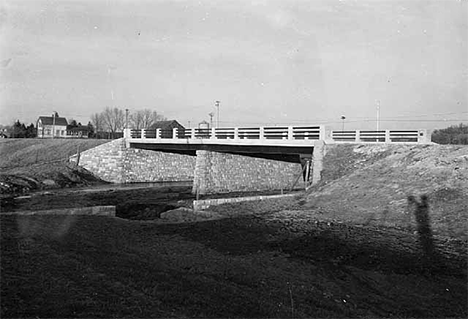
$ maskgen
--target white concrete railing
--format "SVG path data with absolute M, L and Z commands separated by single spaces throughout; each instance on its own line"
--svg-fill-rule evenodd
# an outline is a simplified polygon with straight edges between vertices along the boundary
M 335 130 L 331 132 L 331 139 L 335 142 L 365 143 L 379 142 L 382 143 L 426 143 L 428 142 L 426 130 L 385 130 L 373 131 L 357 130 L 353 130 L 341 131 Z
M 280 127 L 252 127 L 244 128 L 240 127 L 232 128 L 203 128 L 179 129 L 175 128 L 171 130 L 153 129 L 131 130 L 129 129 L 125 131 L 124 137 L 134 139 L 204 139 L 227 140 L 243 140 L 247 139 L 262 140 L 321 140 L 325 139 L 325 131 L 323 126 L 284 126 Z
M 326 136 L 324 126 L 277 126 L 273 127 L 246 127 L 224 128 L 199 128 L 183 129 L 179 130 L 175 128 L 167 130 L 161 129 L 143 129 L 139 130 L 131 129 L 124 130 L 124 137 L 129 139 L 148 140 L 180 140 L 185 139 L 198 140 L 202 139 L 217 140 L 232 140 L 237 141 L 244 140 L 248 140 L 293 141 L 305 141 L 310 140 L 314 141 L 323 140 L 334 143 L 427 143 L 431 141 L 427 134 L 426 130 L 381 130 L 377 131 L 365 130 L 335 130 L 331 131 L 329 136 Z

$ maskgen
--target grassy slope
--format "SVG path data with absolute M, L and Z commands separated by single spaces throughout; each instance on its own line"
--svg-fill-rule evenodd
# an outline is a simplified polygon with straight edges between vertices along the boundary
M 193 224 L 163 225 L 102 217 L 40 217 L 4 216 L 1 220 L 2 251 L 1 266 L 1 317 L 95 318 L 126 317 L 263 317 L 373 317 L 467 317 L 466 279 L 442 273 L 428 275 L 411 268 L 419 263 L 417 257 L 373 245 L 377 240 L 370 240 L 366 249 L 361 236 L 368 237 L 368 233 L 355 228 L 357 242 L 341 237 L 341 232 L 331 234 L 328 228 L 309 230 L 309 235 L 287 232 L 274 220 L 269 225 L 264 218 L 250 216 Z M 379 257 L 395 265 L 386 269 L 383 261 Z M 387 237 L 379 232 L 378 238 L 385 241 Z M 303 221 L 295 225 L 304 227 Z
M 2 139 L 0 142 L 0 169 L 3 174 L 16 174 L 31 177 L 47 178 L 47 174 L 52 174 L 57 172 L 66 171 L 65 166 L 66 162 L 71 155 L 75 154 L 79 151 L 83 151 L 104 143 L 109 142 L 106 140 L 84 139 Z
M 468 146 L 443 146 L 439 145 L 411 146 L 349 146 L 331 147 L 324 160 L 323 182 L 309 191 L 305 207 L 325 211 L 329 217 L 353 223 L 381 225 L 408 228 L 414 228 L 413 222 L 414 218 L 407 204 L 407 197 L 411 195 L 418 196 L 424 194 L 429 195 L 430 213 L 435 234 L 440 235 L 468 239 L 468 226 L 466 222 L 468 213 Z
M 7 197 L 27 193 L 33 190 L 45 188 L 59 188 L 98 183 L 102 182 L 84 170 L 69 165 L 68 160 L 69 156 L 107 142 L 106 140 L 78 139 L 0 139 L 0 197 Z M 48 184 L 41 183 L 48 179 Z

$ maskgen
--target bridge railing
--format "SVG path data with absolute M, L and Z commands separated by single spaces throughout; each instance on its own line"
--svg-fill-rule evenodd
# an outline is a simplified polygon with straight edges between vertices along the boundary
M 324 139 L 325 135 L 323 126 L 276 126 L 274 127 L 245 127 L 223 128 L 215 128 L 167 129 L 143 129 L 139 130 L 133 129 L 129 130 L 128 137 L 135 139 L 226 139 L 243 140 L 247 139 L 262 140 L 317 140 Z
M 324 126 L 276 126 L 274 127 L 242 127 L 220 128 L 202 128 L 180 129 L 155 129 L 127 130 L 126 137 L 134 139 L 204 139 L 227 140 L 326 140 L 336 142 L 365 143 L 425 143 L 429 141 L 426 130 L 333 130 L 328 138 L 325 137 Z
M 383 130 L 375 131 L 353 130 L 341 131 L 331 131 L 331 139 L 336 142 L 341 142 L 364 143 L 368 142 L 387 143 L 427 143 L 427 134 L 426 130 Z

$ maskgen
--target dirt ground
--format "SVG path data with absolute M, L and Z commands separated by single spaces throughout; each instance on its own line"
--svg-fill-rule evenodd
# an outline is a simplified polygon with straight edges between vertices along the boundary
M 428 260 L 422 252 L 417 237 L 412 230 L 385 226 L 363 225 L 340 222 L 323 211 L 306 208 L 304 199 L 292 198 L 224 205 L 212 209 L 225 218 L 195 223 L 169 223 L 157 217 L 162 211 L 180 206 L 188 206 L 193 197 L 188 186 L 174 185 L 166 187 L 115 189 L 104 188 L 98 191 L 72 190 L 42 194 L 17 200 L 12 210 L 26 210 L 75 206 L 117 204 L 119 218 L 74 216 L 1 216 L 1 318 L 32 317 L 78 318 L 91 317 L 189 317 L 308 318 L 312 317 L 417 318 L 463 318 L 468 315 L 467 268 L 467 245 L 463 240 L 435 236 L 436 253 Z
M 394 148 L 349 146 L 338 149 L 330 148 L 326 158 L 322 183 L 295 197 L 264 201 L 230 204 L 209 208 L 217 219 L 194 222 L 171 222 L 161 218 L 161 213 L 179 207 L 190 207 L 193 198 L 190 185 L 176 184 L 152 187 L 103 185 L 91 188 L 51 188 L 16 196 L 5 196 L 0 199 L 1 255 L 1 313 L 1 318 L 56 318 L 163 317 L 326 318 L 464 318 L 468 317 L 466 206 L 466 148 L 401 146 Z M 407 195 L 428 194 L 435 250 L 431 256 L 423 253 L 411 210 L 407 206 Z M 54 216 L 4 216 L 1 212 L 90 206 L 95 205 L 116 205 L 118 217 Z
M 337 219 L 348 222 L 395 227 L 413 227 L 414 217 L 408 203 L 408 196 L 414 196 L 419 200 L 420 195 L 426 195 L 429 199 L 431 219 L 434 233 L 443 236 L 468 239 L 468 146 L 444 145 L 342 145 L 331 147 L 325 156 L 322 182 L 308 190 L 305 207 L 320 210 Z

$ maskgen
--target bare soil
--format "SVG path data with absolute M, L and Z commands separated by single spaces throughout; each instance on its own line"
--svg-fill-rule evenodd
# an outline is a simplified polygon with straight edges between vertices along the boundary
M 190 185 L 172 185 L 164 187 L 132 188 L 105 187 L 97 190 L 76 189 L 39 191 L 22 198 L 5 197 L 0 201 L 2 211 L 34 210 L 99 205 L 116 205 L 118 217 L 54 216 L 0 216 L 1 238 L 1 313 L 2 318 L 52 318 L 167 317 L 322 318 L 466 318 L 468 314 L 467 268 L 466 211 L 463 205 L 464 177 L 448 171 L 465 169 L 464 149 L 450 150 L 449 155 L 437 154 L 445 164 L 431 166 L 426 162 L 417 169 L 399 166 L 398 183 L 405 185 L 421 171 L 428 176 L 414 182 L 408 192 L 390 194 L 387 183 L 395 172 L 388 165 L 405 162 L 410 166 L 417 162 L 435 158 L 435 149 L 421 157 L 416 149 L 403 148 L 399 151 L 375 148 L 362 149 L 351 145 L 347 148 L 328 152 L 323 182 L 302 196 L 275 200 L 222 205 L 211 209 L 221 219 L 187 223 L 170 223 L 159 218 L 161 212 L 176 207 L 189 207 L 193 198 Z M 435 249 L 435 254 L 428 256 L 422 252 L 411 213 L 406 207 L 406 195 L 429 193 Z M 448 162 L 447 157 L 461 160 Z
M 468 240 L 468 146 L 455 145 L 352 145 L 330 147 L 325 157 L 322 183 L 308 190 L 304 208 L 316 209 L 326 213 L 330 217 L 343 221 L 362 224 L 414 228 L 414 217 L 408 204 L 408 197 L 425 195 L 429 198 L 431 218 L 434 234 Z
M 264 318 L 309 317 L 348 318 L 354 317 L 441 318 L 467 316 L 466 262 L 466 247 L 461 242 L 437 240 L 438 254 L 430 263 L 425 262 L 413 234 L 397 230 L 366 226 L 361 227 L 295 218 L 293 211 L 287 216 L 283 213 L 250 214 L 246 212 L 237 217 L 204 222 L 179 224 L 161 224 L 150 221 L 131 221 L 117 218 L 64 216 L 58 217 L 4 216 L 1 220 L 2 249 L 1 270 L 1 318 L 32 317 L 64 318 L 95 317 L 207 317 L 216 318 L 233 317 Z

